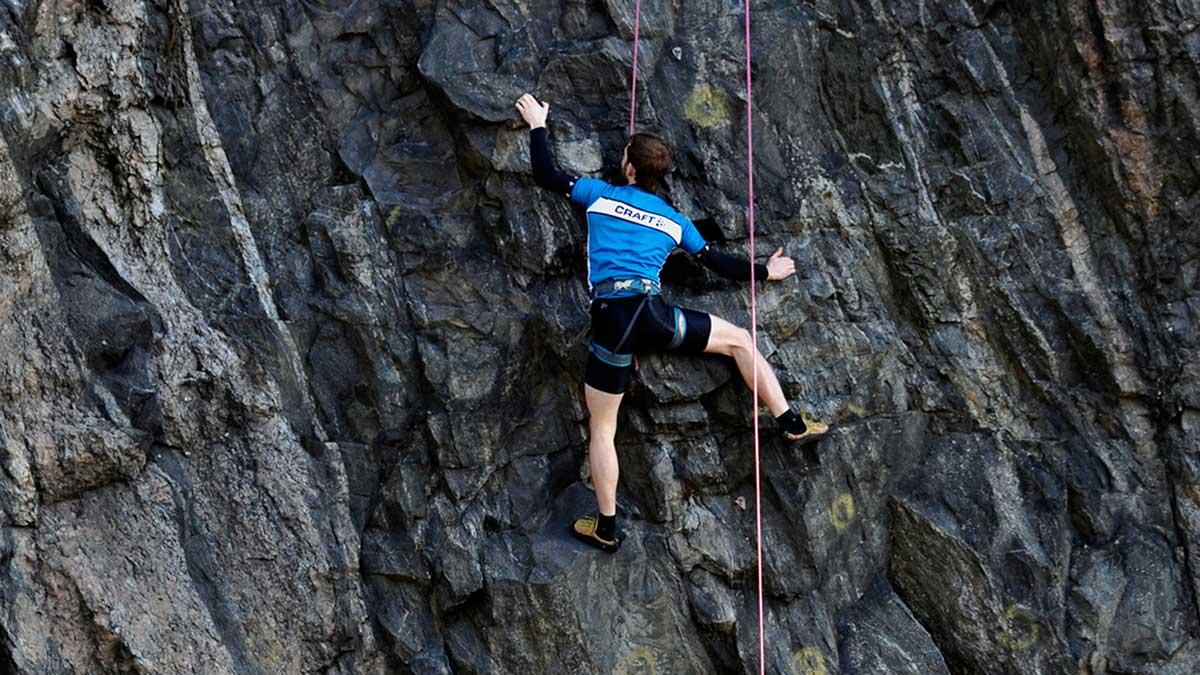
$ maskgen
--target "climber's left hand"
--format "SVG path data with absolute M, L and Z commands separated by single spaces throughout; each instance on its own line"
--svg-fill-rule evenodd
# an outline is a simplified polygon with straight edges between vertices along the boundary
M 546 119 L 548 115 L 549 107 L 549 103 L 539 103 L 533 95 L 526 93 L 519 98 L 515 104 L 522 117 L 532 130 L 533 129 L 546 126 Z

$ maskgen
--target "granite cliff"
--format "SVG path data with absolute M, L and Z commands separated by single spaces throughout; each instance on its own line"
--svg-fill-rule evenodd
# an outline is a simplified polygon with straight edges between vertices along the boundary
M 633 27 L 632 3 L 622 1 L 8 0 L 0 18 L 0 673 L 757 673 L 751 400 L 728 361 L 647 357 L 622 410 L 620 503 L 630 537 L 614 557 L 585 549 L 565 535 L 566 519 L 595 504 L 587 486 L 581 382 L 588 330 L 583 223 L 565 200 L 534 187 L 513 100 L 528 90 L 551 103 L 551 143 L 564 170 L 611 177 L 625 137 Z M 791 399 L 839 428 L 818 447 L 819 465 L 772 440 L 762 447 L 768 673 L 1200 673 L 1200 232 L 1200 5 L 1194 0 L 810 0 L 753 3 L 758 255 L 783 247 L 799 273 L 759 288 L 760 341 Z M 678 148 L 665 195 L 727 252 L 746 253 L 742 4 L 715 0 L 645 1 L 642 8 L 638 119 Z M 746 323 L 749 292 L 678 255 L 663 270 L 671 300 Z

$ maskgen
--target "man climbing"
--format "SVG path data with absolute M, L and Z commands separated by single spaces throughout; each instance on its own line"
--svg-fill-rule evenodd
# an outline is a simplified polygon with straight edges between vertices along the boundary
M 619 472 L 615 441 L 618 408 L 633 372 L 634 354 L 653 351 L 720 354 L 732 357 L 748 387 L 756 369 L 762 397 L 785 439 L 808 443 L 826 434 L 829 426 L 793 413 L 770 366 L 752 342 L 750 332 L 716 316 L 666 304 L 660 294 L 659 273 L 669 253 L 678 245 L 723 278 L 750 280 L 752 262 L 718 252 L 704 240 L 691 221 L 653 193 L 671 167 L 671 149 L 661 138 L 649 133 L 634 133 L 626 146 L 620 167 L 627 184 L 618 186 L 595 178 L 569 176 L 557 170 L 548 146 L 546 124 L 549 106 L 526 93 L 514 104 L 529 127 L 531 163 L 535 182 L 587 209 L 588 263 L 593 337 L 585 373 L 585 400 L 590 416 L 589 460 L 599 514 L 576 519 L 570 529 L 577 538 L 608 552 L 616 552 L 624 536 L 616 529 L 616 492 Z M 794 262 L 778 249 L 765 264 L 755 263 L 756 279 L 780 280 L 794 274 Z

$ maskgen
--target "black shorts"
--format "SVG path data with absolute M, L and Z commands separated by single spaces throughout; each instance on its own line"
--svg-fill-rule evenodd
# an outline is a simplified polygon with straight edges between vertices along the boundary
M 699 354 L 706 348 L 711 330 L 711 322 L 709 314 L 667 304 L 659 294 L 596 299 L 591 302 L 592 337 L 585 375 L 585 383 L 604 392 L 615 394 L 623 394 L 633 374 L 633 354 L 666 351 Z

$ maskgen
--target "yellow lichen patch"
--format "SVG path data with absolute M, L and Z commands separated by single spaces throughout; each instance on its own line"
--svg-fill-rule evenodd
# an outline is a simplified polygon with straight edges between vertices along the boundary
M 1018 606 L 1013 605 L 1004 613 L 999 640 L 1002 644 L 1013 650 L 1024 650 L 1038 642 L 1039 633 L 1038 621 L 1034 615 Z
M 848 493 L 841 493 L 832 502 L 829 514 L 831 522 L 836 530 L 840 532 L 850 525 L 855 518 L 856 512 L 854 501 L 852 495 Z
M 726 121 L 726 97 L 722 91 L 706 83 L 698 83 L 692 90 L 685 102 L 684 111 L 684 117 L 703 128 L 710 128 L 718 126 Z
M 625 660 L 620 664 L 613 675 L 631 675 L 640 674 L 650 675 L 657 672 L 657 658 L 655 652 L 649 648 L 643 647 L 634 650 L 626 656 Z
M 810 647 L 805 647 L 793 655 L 792 664 L 792 670 L 799 675 L 827 675 L 828 672 L 824 656 L 818 648 Z

